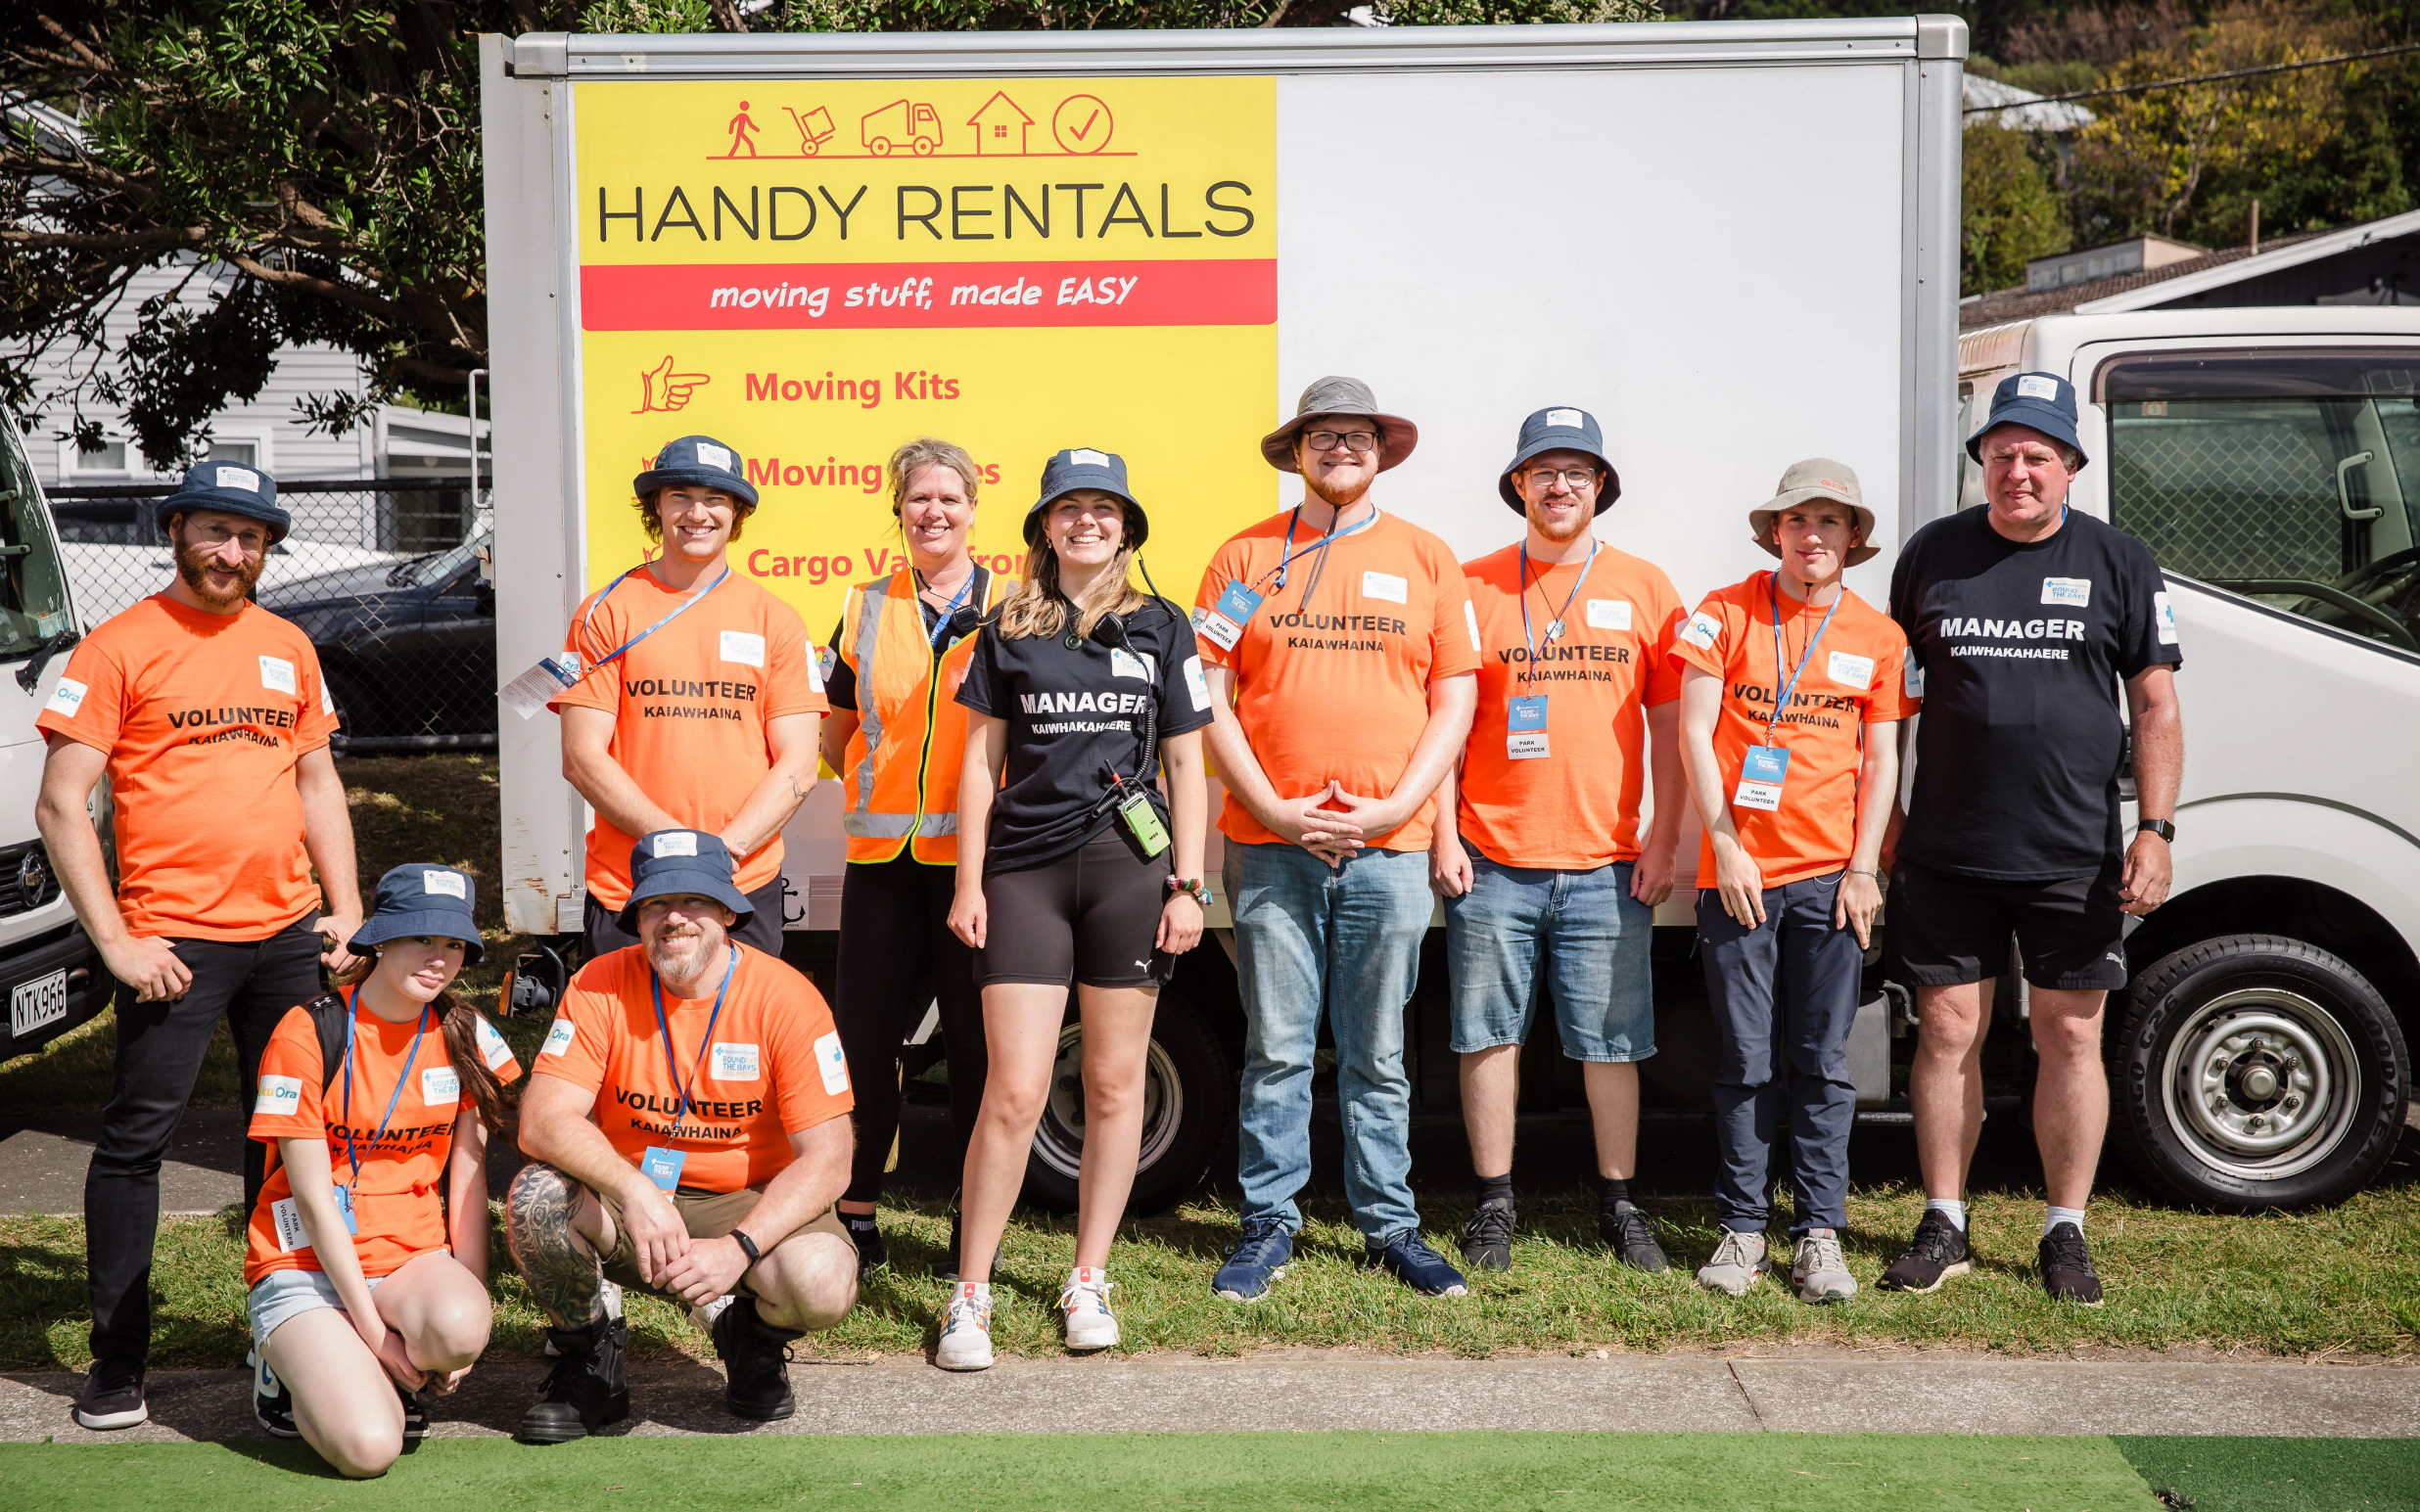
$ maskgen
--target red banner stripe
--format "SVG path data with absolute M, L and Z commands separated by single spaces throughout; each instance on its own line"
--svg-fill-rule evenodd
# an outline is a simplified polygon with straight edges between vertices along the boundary
M 582 268 L 582 326 L 595 331 L 861 329 L 935 329 L 986 327 L 1262 325 L 1276 319 L 1277 281 L 1275 259 L 1097 260 L 1094 261 L 712 265 L 596 265 Z

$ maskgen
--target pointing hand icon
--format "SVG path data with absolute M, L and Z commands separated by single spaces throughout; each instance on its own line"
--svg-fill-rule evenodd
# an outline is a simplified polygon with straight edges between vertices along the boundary
M 656 411 L 673 412 L 680 410 L 689 400 L 694 389 L 711 381 L 710 375 L 674 372 L 674 357 L 668 353 L 655 368 L 642 373 L 642 404 L 634 413 Z

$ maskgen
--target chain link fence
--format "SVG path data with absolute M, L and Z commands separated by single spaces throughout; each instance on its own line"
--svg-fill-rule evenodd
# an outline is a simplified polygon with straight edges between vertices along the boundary
M 469 477 L 279 481 L 277 502 L 293 516 L 292 530 L 270 553 L 255 592 L 257 603 L 301 626 L 313 642 L 343 724 L 334 744 L 340 754 L 495 747 L 497 726 L 494 597 L 479 555 L 491 535 L 487 498 L 474 501 Z M 152 519 L 158 500 L 175 489 L 163 484 L 46 488 L 77 620 L 86 629 L 168 585 L 176 573 L 171 549 Z

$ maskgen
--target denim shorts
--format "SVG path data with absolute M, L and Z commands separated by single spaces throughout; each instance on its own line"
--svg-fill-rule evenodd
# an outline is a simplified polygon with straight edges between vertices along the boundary
M 1464 1054 L 1525 1040 L 1542 985 L 1552 988 L 1562 1050 L 1573 1060 L 1615 1063 L 1642 1061 L 1655 1053 L 1650 954 L 1653 910 L 1629 894 L 1634 863 L 1623 861 L 1585 871 L 1508 867 L 1473 851 L 1471 889 L 1444 903 L 1452 1007 L 1452 1050 Z
M 344 1310 L 336 1289 L 323 1270 L 291 1268 L 268 1272 L 250 1290 L 248 1307 L 255 1349 L 261 1347 L 278 1326 L 297 1315 L 322 1307 Z M 386 1277 L 364 1278 L 373 1293 Z

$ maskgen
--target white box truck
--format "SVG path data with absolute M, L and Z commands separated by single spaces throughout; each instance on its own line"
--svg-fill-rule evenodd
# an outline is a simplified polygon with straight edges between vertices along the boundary
M 1475 558 L 1518 533 L 1493 485 L 1520 417 L 1553 402 L 1599 414 L 1625 486 L 1600 527 L 1696 597 L 1761 565 L 1743 519 L 1794 458 L 1831 454 L 1860 470 L 1885 553 L 1850 584 L 1881 603 L 1898 540 L 1956 500 L 1961 450 L 1956 277 L 1963 23 L 1951 17 L 1734 23 L 1126 33 L 488 37 L 484 46 L 489 301 L 497 448 L 498 664 L 510 674 L 557 648 L 578 600 L 640 558 L 628 480 L 666 439 L 704 431 L 740 447 L 763 496 L 733 565 L 800 607 L 814 635 L 829 635 L 846 586 L 884 573 L 900 552 L 879 474 L 893 446 L 929 432 L 966 444 L 984 470 L 974 550 L 1012 573 L 1042 459 L 1066 444 L 1122 451 L 1153 519 L 1153 578 L 1183 600 L 1220 540 L 1291 500 L 1254 446 L 1313 376 L 1352 372 L 1423 429 L 1419 455 L 1384 479 L 1378 500 Z M 1167 1202 L 1196 1179 L 1230 1130 L 1242 1026 L 1228 953 L 1190 953 L 1160 1006 L 1138 1204 Z M 504 715 L 505 905 L 517 930 L 567 937 L 580 928 L 583 803 L 562 779 L 556 722 Z M 1659 1055 L 1643 1067 L 1650 1110 L 1705 1109 L 1709 1042 L 1686 891 L 1658 914 Z M 843 861 L 837 792 L 823 783 L 786 831 L 789 956 L 829 985 Z M 2205 1201 L 2306 1200 L 2347 1189 L 2383 1160 L 2372 1134 L 2347 1135 L 2363 1154 L 2348 1167 L 2338 1146 L 2284 1177 L 2206 1141 L 2145 1172 Z M 1852 1053 L 1864 1106 L 1888 1119 L 1909 1025 L 1887 1002 L 1878 950 Z M 1432 934 L 1411 1037 L 1416 1098 L 1429 1114 L 1454 1109 L 1441 941 Z M 1070 1076 L 1038 1135 L 1028 1195 L 1072 1204 L 1082 1110 Z M 1581 1108 L 1583 1091 L 1542 1022 L 1524 1072 L 1525 1109 Z M 2196 616 L 2184 699 L 2198 720 L 2227 714 Z M 2019 992 L 1987 1066 L 2005 1096 L 2026 1076 Z M 2359 1087 L 2363 1108 L 2403 1087 L 2399 1042 Z M 2228 1072 L 2215 1083 L 2232 1099 L 2292 1071 Z M 2394 927 L 2420 927 L 2420 876 Z M 926 1022 L 914 1069 L 946 1054 Z M 2179 816 L 2214 848 L 2222 824 Z M 2252 1041 L 2195 1038 L 2197 1056 Z M 2212 918 L 2187 895 L 2173 917 Z

